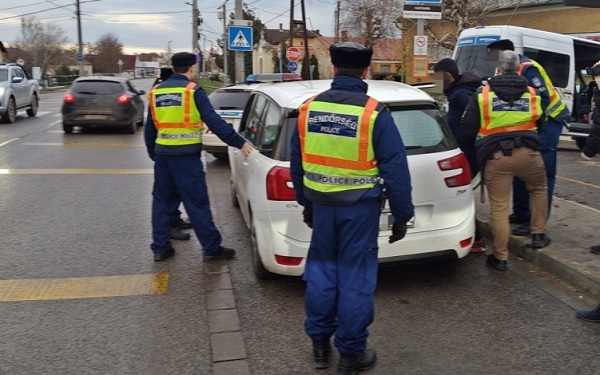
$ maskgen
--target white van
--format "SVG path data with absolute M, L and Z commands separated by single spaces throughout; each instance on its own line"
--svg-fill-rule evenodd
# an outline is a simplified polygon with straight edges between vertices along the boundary
M 515 51 L 536 61 L 545 68 L 559 94 L 571 112 L 571 120 L 563 130 L 563 135 L 571 136 L 576 142 L 578 147 L 582 149 L 591 127 L 590 117 L 591 101 L 591 93 L 588 84 L 593 78 L 586 74 L 585 68 L 590 67 L 600 59 L 600 42 L 585 39 L 572 36 L 515 26 L 501 25 L 497 26 L 481 26 L 463 30 L 459 37 L 453 56 L 457 63 L 460 73 L 470 71 L 485 79 L 494 75 L 495 67 L 487 61 L 487 45 L 499 39 L 508 39 L 512 41 L 515 47 Z

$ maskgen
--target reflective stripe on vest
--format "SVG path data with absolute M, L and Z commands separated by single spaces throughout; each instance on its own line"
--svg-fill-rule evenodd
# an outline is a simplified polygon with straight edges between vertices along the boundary
M 190 82 L 184 87 L 168 87 L 166 88 L 156 87 L 148 94 L 151 114 L 158 132 L 156 144 L 171 146 L 178 146 L 202 143 L 202 137 L 203 123 L 198 109 L 194 100 L 194 90 L 197 84 Z
M 379 171 L 372 146 L 372 135 L 374 122 L 378 114 L 376 110 L 379 103 L 374 99 L 366 97 L 366 102 L 364 106 L 351 104 L 323 102 L 317 100 L 313 97 L 304 103 L 300 108 L 298 120 L 298 126 L 302 156 L 302 162 L 305 173 L 304 180 L 305 186 L 320 192 L 338 192 L 353 189 L 374 187 L 379 179 Z
M 529 92 L 522 95 L 520 99 L 511 104 L 502 100 L 491 90 L 489 86 L 484 86 L 481 93 L 477 95 L 481 116 L 480 129 L 477 137 L 482 137 L 501 133 L 526 130 L 533 131 L 537 130 L 536 122 L 540 117 L 541 99 L 536 93 L 535 89 L 528 87 Z
M 531 66 L 536 67 L 541 75 L 549 94 L 550 102 L 547 107 L 545 111 L 545 115 L 552 117 L 556 117 L 566 108 L 566 104 L 562 100 L 559 95 L 546 71 L 540 64 L 533 60 L 527 62 L 522 62 L 519 66 L 517 73 L 521 76 L 526 67 Z

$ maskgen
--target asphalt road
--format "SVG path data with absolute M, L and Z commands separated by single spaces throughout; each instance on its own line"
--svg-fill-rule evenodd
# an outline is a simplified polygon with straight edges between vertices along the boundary
M 209 338 L 205 274 L 197 240 L 176 243 L 177 256 L 165 262 L 155 263 L 149 248 L 152 165 L 145 152 L 141 128 L 134 136 L 106 128 L 67 135 L 61 131 L 59 111 L 62 93 L 43 94 L 38 118 L 28 118 L 22 113 L 15 124 L 0 124 L 0 312 L 0 374 L 212 374 Z M 599 366 L 600 326 L 576 320 L 573 312 L 590 301 L 524 262 L 514 262 L 505 274 L 485 267 L 483 254 L 471 254 L 459 262 L 413 265 L 381 269 L 376 297 L 376 319 L 371 328 L 370 345 L 378 351 L 379 363 L 368 374 L 568 374 L 596 373 Z M 206 161 L 213 214 L 227 245 L 238 250 L 238 256 L 228 264 L 251 374 L 334 374 L 334 368 L 318 371 L 310 367 L 310 343 L 303 332 L 303 280 L 282 277 L 259 283 L 251 272 L 249 235 L 238 210 L 232 206 L 228 192 L 228 164 L 208 156 Z M 557 193 L 568 199 L 598 204 L 597 163 L 579 162 L 577 150 L 560 150 Z M 61 293 L 50 294 L 48 284 L 62 282 Z M 136 82 L 138 88 L 148 90 L 150 83 Z

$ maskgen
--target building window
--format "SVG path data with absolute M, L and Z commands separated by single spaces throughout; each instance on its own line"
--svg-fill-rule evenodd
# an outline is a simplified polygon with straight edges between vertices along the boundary
M 381 65 L 381 73 L 385 73 L 386 74 L 390 73 L 390 65 Z

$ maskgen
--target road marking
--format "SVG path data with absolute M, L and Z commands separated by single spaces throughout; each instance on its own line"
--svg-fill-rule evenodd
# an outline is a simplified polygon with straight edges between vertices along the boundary
M 20 138 L 14 138 L 12 139 L 11 139 L 7 141 L 0 143 L 0 147 L 4 146 L 15 141 L 19 139 Z
M 0 169 L 0 175 L 40 175 L 49 174 L 47 175 L 71 174 L 104 175 L 114 175 L 137 174 L 153 174 L 154 170 L 152 169 Z
M 147 147 L 143 144 L 136 144 L 120 142 L 80 142 L 75 141 L 71 142 L 24 142 L 20 144 L 26 146 L 69 146 L 102 147 Z
M 92 298 L 114 297 L 156 294 L 161 295 L 166 293 L 169 275 L 165 273 L 156 274 L 115 276 L 111 276 L 53 279 L 28 279 L 6 280 L 0 281 L 0 302 L 35 301 Z
M 598 185 L 582 181 L 565 177 L 560 176 L 556 176 L 557 178 L 568 181 L 576 183 L 590 187 L 598 189 L 600 189 L 600 185 Z

